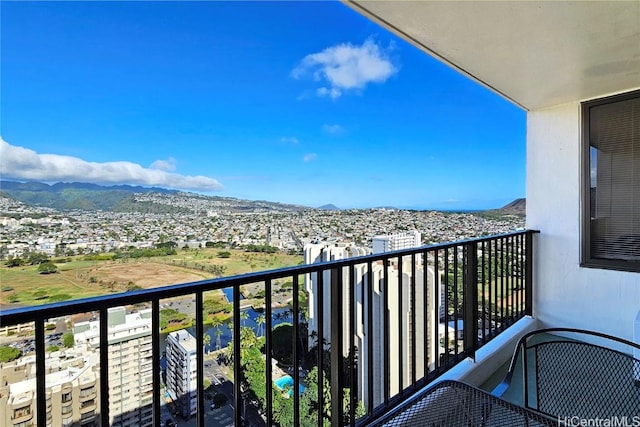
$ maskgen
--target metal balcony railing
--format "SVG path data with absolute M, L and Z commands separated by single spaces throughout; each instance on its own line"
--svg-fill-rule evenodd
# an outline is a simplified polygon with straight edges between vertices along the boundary
M 293 267 L 50 304 L 6 310 L 0 313 L 0 327 L 32 322 L 35 327 L 37 425 L 46 425 L 47 403 L 45 325 L 48 319 L 67 318 L 78 313 L 97 312 L 100 320 L 99 374 L 100 400 L 96 413 L 104 427 L 110 424 L 109 398 L 109 334 L 108 309 L 121 306 L 151 305 L 153 371 L 153 425 L 160 425 L 165 396 L 161 396 L 161 304 L 176 297 L 193 296 L 195 317 L 193 327 L 197 348 L 202 349 L 197 355 L 197 426 L 204 426 L 208 405 L 205 399 L 205 321 L 204 301 L 208 291 L 231 289 L 231 326 L 234 332 L 230 342 L 233 370 L 232 403 L 235 426 L 243 425 L 248 405 L 257 406 L 252 424 L 277 425 L 274 412 L 283 412 L 275 404 L 282 405 L 280 386 L 274 387 L 274 370 L 270 361 L 274 351 L 275 299 L 272 292 L 274 283 L 291 282 L 293 297 L 289 304 L 292 334 L 289 365 L 284 368 L 292 374 L 286 405 L 290 405 L 292 425 L 319 425 L 358 425 L 375 420 L 405 400 L 517 321 L 532 311 L 532 276 L 533 230 L 500 235 L 321 263 Z M 262 387 L 255 387 L 244 374 L 241 287 L 258 283 L 264 292 L 264 340 L 262 348 L 265 372 Z M 313 383 L 309 375 L 309 363 L 318 375 Z

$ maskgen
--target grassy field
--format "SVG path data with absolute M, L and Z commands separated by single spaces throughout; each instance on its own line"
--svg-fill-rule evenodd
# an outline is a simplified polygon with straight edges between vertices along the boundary
M 302 262 L 302 257 L 283 254 L 251 253 L 239 250 L 201 249 L 179 250 L 176 255 L 159 257 L 105 261 L 86 261 L 83 256 L 72 257 L 70 262 L 56 264 L 59 272 L 52 274 L 39 274 L 36 266 L 28 266 L 8 268 L 0 266 L 0 304 L 35 305 L 64 300 L 121 292 L 131 289 L 157 287 L 206 279 L 221 276 L 227 276 L 297 265 Z M 228 252 L 229 258 L 220 258 L 221 252 Z M 248 288 L 248 292 L 256 291 Z

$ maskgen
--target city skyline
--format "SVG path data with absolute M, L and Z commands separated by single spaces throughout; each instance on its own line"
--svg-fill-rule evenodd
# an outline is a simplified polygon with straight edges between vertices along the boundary
M 401 208 L 455 210 L 496 208 L 524 195 L 525 155 L 525 112 L 420 51 L 338 2 L 264 3 L 189 2 L 185 3 L 151 2 L 3 3 L 2 8 L 2 131 L 0 145 L 2 178 L 51 182 L 70 181 L 167 187 L 220 196 L 317 206 L 331 203 L 343 208 L 391 206 Z

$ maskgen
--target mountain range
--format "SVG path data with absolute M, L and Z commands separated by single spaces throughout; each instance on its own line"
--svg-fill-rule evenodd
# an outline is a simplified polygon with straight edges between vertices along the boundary
M 59 210 L 98 210 L 120 212 L 172 213 L 187 212 L 193 210 L 187 205 L 176 203 L 159 203 L 147 200 L 142 200 L 135 195 L 155 193 L 161 195 L 176 195 L 184 197 L 203 198 L 210 202 L 218 203 L 228 210 L 240 212 L 265 211 L 271 210 L 278 211 L 296 211 L 310 208 L 304 206 L 264 201 L 250 201 L 227 197 L 207 196 L 156 187 L 148 187 L 125 185 L 104 186 L 95 184 L 78 182 L 49 184 L 38 182 L 21 182 L 0 180 L 0 196 L 8 197 L 29 205 L 53 208 Z M 526 199 L 518 199 L 499 209 L 486 211 L 493 214 L 524 215 L 526 203 Z M 326 204 L 316 209 L 332 211 L 341 209 L 332 204 Z
M 197 199 L 205 199 L 209 202 L 218 204 L 231 211 L 246 212 L 272 210 L 297 210 L 306 209 L 305 207 L 264 201 L 249 201 L 226 197 L 208 196 L 155 187 L 146 187 L 125 185 L 103 186 L 94 184 L 73 182 L 67 183 L 48 184 L 39 182 L 20 182 L 0 180 L 0 195 L 19 201 L 28 205 L 52 208 L 63 211 L 77 209 L 91 211 L 99 210 L 119 212 L 168 213 L 183 213 L 192 211 Z M 155 194 L 165 196 L 179 196 L 183 199 L 181 203 L 162 202 L 151 198 L 140 199 L 140 194 Z M 184 198 L 188 198 L 194 203 L 184 203 Z

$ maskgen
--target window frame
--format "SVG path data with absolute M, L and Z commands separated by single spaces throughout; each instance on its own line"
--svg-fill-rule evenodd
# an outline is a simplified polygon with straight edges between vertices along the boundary
M 590 151 L 591 147 L 590 142 L 590 108 L 632 99 L 640 99 L 640 89 L 632 91 L 587 101 L 581 103 L 581 159 L 580 175 L 581 183 L 581 232 L 582 238 L 580 267 L 632 272 L 640 272 L 640 261 L 630 261 L 599 258 L 591 257 L 591 160 Z

